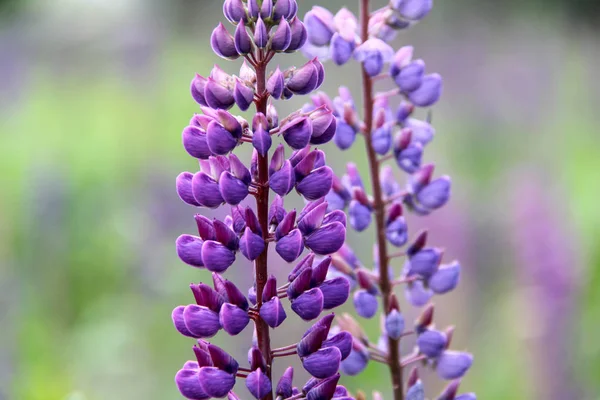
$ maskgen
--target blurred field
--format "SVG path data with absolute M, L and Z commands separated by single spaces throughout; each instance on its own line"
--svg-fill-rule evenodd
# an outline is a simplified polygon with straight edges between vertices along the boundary
M 168 318 L 174 305 L 190 303 L 187 283 L 207 278 L 178 261 L 172 243 L 180 233 L 193 231 L 193 210 L 180 202 L 174 190 L 174 178 L 179 172 L 196 168 L 180 146 L 180 132 L 196 109 L 187 89 L 194 72 L 206 72 L 218 59 L 209 52 L 208 34 L 219 17 L 220 1 L 168 1 L 8 1 L 0 18 L 0 340 L 0 400 L 34 400 L 179 399 L 173 380 L 174 373 L 190 355 L 190 343 L 174 331 Z M 440 2 L 431 17 L 396 42 L 414 44 L 419 57 L 445 77 L 445 94 L 433 117 L 438 134 L 427 156 L 454 179 L 454 199 L 446 210 L 425 219 L 411 219 L 411 230 L 429 226 L 433 244 L 446 247 L 448 258 L 457 257 L 465 264 L 465 277 L 459 290 L 438 306 L 438 324 L 456 324 L 455 346 L 475 352 L 476 362 L 463 387 L 475 390 L 481 399 L 600 399 L 600 286 L 599 127 L 600 83 L 596 76 L 600 57 L 600 33 L 562 8 L 517 2 L 499 11 L 495 1 L 462 1 Z M 373 364 L 362 378 L 344 381 L 351 388 L 386 392 L 387 372 Z M 332 95 L 341 83 L 356 89 L 356 71 L 327 65 L 329 76 L 325 90 Z M 339 172 L 347 159 L 367 165 L 359 145 L 347 154 L 329 146 L 329 160 Z M 372 251 L 356 233 L 349 237 L 366 265 Z M 378 332 L 377 320 L 366 324 L 374 341 Z M 296 98 L 280 109 L 290 111 L 303 103 Z M 302 15 L 314 2 L 301 1 Z M 331 0 L 327 5 L 332 9 L 345 3 Z M 239 344 L 237 355 L 243 358 L 245 344 Z

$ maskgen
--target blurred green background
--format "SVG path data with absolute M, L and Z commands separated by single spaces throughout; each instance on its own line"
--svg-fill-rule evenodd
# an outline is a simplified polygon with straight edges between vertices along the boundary
M 191 342 L 177 334 L 168 318 L 174 306 L 191 302 L 187 284 L 208 277 L 180 263 L 174 252 L 174 239 L 181 233 L 193 233 L 193 210 L 180 202 L 174 191 L 174 178 L 180 171 L 197 168 L 180 145 L 180 132 L 197 108 L 187 90 L 194 72 L 206 74 L 215 61 L 234 72 L 235 67 L 211 54 L 207 36 L 220 16 L 221 1 L 205 0 L 58 0 L 0 1 L 0 399 L 26 400 L 180 399 L 172 380 L 175 372 L 191 355 Z M 410 32 L 400 35 L 395 44 L 414 43 L 417 56 L 445 77 L 445 93 L 433 117 L 438 134 L 426 156 L 454 179 L 454 199 L 446 209 L 428 218 L 411 219 L 411 230 L 430 227 L 432 244 L 445 247 L 447 258 L 460 258 L 466 271 L 459 290 L 438 301 L 437 324 L 457 324 L 454 347 L 474 352 L 477 360 L 462 387 L 476 391 L 481 399 L 600 399 L 600 208 L 598 204 L 600 192 L 600 82 L 597 71 L 600 60 L 599 3 L 595 0 L 532 1 L 441 0 L 430 16 Z M 372 364 L 360 379 L 343 379 L 350 388 L 389 393 L 387 371 Z M 357 69 L 326 65 L 329 76 L 324 90 L 333 95 L 341 83 L 358 93 Z M 367 166 L 359 143 L 350 153 L 327 147 L 330 162 L 339 173 L 348 159 Z M 370 238 L 353 233 L 348 236 L 366 266 L 371 255 Z M 290 317 L 274 342 L 282 344 L 299 330 Z M 228 345 L 243 360 L 249 336 Z M 236 282 L 249 284 L 249 267 L 240 263 L 238 272 Z M 328 8 L 336 9 L 345 4 L 356 11 L 355 1 L 326 1 Z M 377 340 L 378 321 L 363 321 L 373 340 Z M 303 100 L 296 98 L 280 107 L 280 113 L 300 107 Z M 302 62 L 301 55 L 280 60 L 285 66 Z M 427 377 L 432 398 L 440 383 Z M 301 0 L 301 16 L 315 3 Z

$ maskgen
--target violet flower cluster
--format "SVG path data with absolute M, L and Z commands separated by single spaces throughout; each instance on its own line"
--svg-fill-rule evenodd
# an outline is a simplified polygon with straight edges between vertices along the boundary
M 324 66 L 315 57 L 301 67 L 273 68 L 268 65 L 275 55 L 295 52 L 303 47 L 308 36 L 305 24 L 297 17 L 297 0 L 225 0 L 223 7 L 225 17 L 234 27 L 231 32 L 221 23 L 213 31 L 210 44 L 217 55 L 228 60 L 243 59 L 239 75 L 230 75 L 216 65 L 207 77 L 196 74 L 191 84 L 191 95 L 201 108 L 183 131 L 182 142 L 187 153 L 198 160 L 199 168 L 193 172 L 183 172 L 177 177 L 176 188 L 181 200 L 194 207 L 213 209 L 227 205 L 229 212 L 223 220 L 195 215 L 197 234 L 182 234 L 176 241 L 177 254 L 185 264 L 212 272 L 212 283 L 191 284 L 193 303 L 176 307 L 172 314 L 173 324 L 179 333 L 196 341 L 193 347 L 194 359 L 186 362 L 176 374 L 175 382 L 183 397 L 192 400 L 201 400 L 213 398 L 246 399 L 248 395 L 237 395 L 233 390 L 238 380 L 243 380 L 250 395 L 257 399 L 353 400 L 345 388 L 338 384 L 340 363 L 350 356 L 354 339 L 349 332 L 331 329 L 335 314 L 329 313 L 319 319 L 324 310 L 333 310 L 349 298 L 350 281 L 343 277 L 328 277 L 333 256 L 345 244 L 346 214 L 332 209 L 324 198 L 332 189 L 334 176 L 323 151 L 315 147 L 331 141 L 337 130 L 337 119 L 333 111 L 325 105 L 279 117 L 274 101 L 313 92 L 323 84 Z M 271 330 L 280 326 L 287 320 L 286 301 L 294 314 L 307 321 L 317 320 L 296 343 L 275 350 L 270 345 Z M 222 330 L 232 336 L 241 335 L 250 323 L 254 329 L 253 341 L 248 346 L 248 364 L 244 366 L 227 352 L 208 340 Z M 254 285 L 243 291 L 224 276 L 240 256 L 254 264 Z M 311 379 L 303 385 L 293 386 L 293 368 L 275 368 L 275 359 L 287 356 L 298 357 Z M 280 287 L 267 262 L 267 254 L 270 243 L 282 260 L 279 264 L 291 263 L 287 282 Z M 301 211 L 285 209 L 284 200 L 295 189 L 307 202 Z M 253 146 L 252 158 L 247 164 L 233 153 L 241 145 Z M 246 119 L 231 112 L 234 106 L 245 112 L 253 106 L 253 118 Z M 283 142 L 275 145 L 279 136 Z
M 330 59 L 340 67 L 354 59 L 361 64 L 363 81 L 363 108 L 361 116 L 349 89 L 342 87 L 333 99 L 321 91 L 312 97 L 312 102 L 304 107 L 304 113 L 324 108 L 332 111 L 338 123 L 334 141 L 341 150 L 349 149 L 359 135 L 364 137 L 372 188 L 365 187 L 359 168 L 353 163 L 348 163 L 346 174 L 339 178 L 334 176 L 331 190 L 325 198 L 329 212 L 347 211 L 349 225 L 359 233 L 375 224 L 376 241 L 372 268 L 365 268 L 347 243 L 334 255 L 329 273 L 330 278 L 344 277 L 350 282 L 356 313 L 363 318 L 373 318 L 381 307 L 381 336 L 376 344 L 371 342 L 355 319 L 348 315 L 339 318 L 336 328 L 350 332 L 354 338 L 351 353 L 341 364 L 342 372 L 351 375 L 359 374 L 371 360 L 388 365 L 391 375 L 394 399 L 424 400 L 426 395 L 418 374 L 419 368 L 433 368 L 440 378 L 451 381 L 438 399 L 476 399 L 473 393 L 457 395 L 460 380 L 471 367 L 473 357 L 470 353 L 450 349 L 454 328 L 439 329 L 433 323 L 433 296 L 446 294 L 456 288 L 460 280 L 461 266 L 457 261 L 443 263 L 444 250 L 428 244 L 426 231 L 410 235 L 404 214 L 406 210 L 418 215 L 427 215 L 444 206 L 450 198 L 451 181 L 448 176 L 434 177 L 434 164 L 424 162 L 424 150 L 434 137 L 435 131 L 431 124 L 430 112 L 425 119 L 417 117 L 419 110 L 434 105 L 442 94 L 442 78 L 438 73 L 427 73 L 425 61 L 414 57 L 415 49 L 409 45 L 394 51 L 390 44 L 398 32 L 412 26 L 427 15 L 432 9 L 432 0 L 393 0 L 377 11 L 370 12 L 370 0 L 360 0 L 361 8 L 360 19 L 345 7 L 335 14 L 317 5 L 305 15 L 304 21 L 308 32 L 307 44 L 302 48 L 305 55 L 323 60 Z M 410 330 L 406 323 L 394 290 L 403 286 L 406 303 L 425 310 Z M 399 345 L 402 338 L 414 335 L 417 339 L 412 353 L 402 357 Z M 394 170 L 387 162 L 394 163 L 407 177 L 405 186 L 399 185 Z M 374 85 L 387 80 L 393 89 L 374 94 Z M 409 366 L 413 368 L 404 386 L 404 370 Z M 401 98 L 395 109 L 391 107 L 395 97 Z M 404 249 L 391 252 L 391 247 Z M 373 398 L 382 399 L 380 393 Z

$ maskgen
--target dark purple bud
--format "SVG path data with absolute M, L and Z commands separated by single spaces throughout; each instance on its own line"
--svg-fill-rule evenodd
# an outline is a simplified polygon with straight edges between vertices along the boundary
M 272 389 L 271 382 L 261 369 L 257 369 L 249 374 L 246 379 L 246 386 L 252 395 L 257 399 L 261 399 L 270 394 Z M 263 3 L 271 3 L 270 1 L 266 1 Z
M 240 250 L 242 253 L 248 260 L 253 261 L 261 255 L 265 248 L 265 244 L 264 240 L 261 236 L 257 234 L 252 232 L 250 228 L 246 227 L 243 235 L 240 239 Z
M 315 323 L 304 333 L 303 337 L 307 336 L 316 329 L 317 329 L 321 327 L 325 327 L 326 329 L 326 333 L 325 337 L 326 337 L 331 327 L 331 325 L 335 317 L 335 313 L 330 313 L 321 318 L 320 320 Z
M 319 380 L 313 377 L 311 377 L 306 383 L 303 387 L 302 390 L 303 393 L 307 393 L 309 391 L 319 383 Z
M 215 335 L 221 328 L 219 320 L 219 314 L 204 306 L 200 306 L 193 304 L 186 306 L 183 312 L 183 316 L 186 328 L 194 337 L 205 338 L 209 338 Z
M 305 15 L 304 22 L 308 31 L 308 39 L 310 43 L 316 46 L 323 46 L 329 44 L 335 31 L 335 23 L 333 14 L 328 10 L 318 6 L 314 6 L 311 11 L 310 11 Z
M 350 41 L 345 40 L 340 34 L 336 32 L 333 36 L 331 40 L 330 49 L 331 57 L 334 63 L 340 66 L 346 64 L 351 58 L 354 50 L 356 46 L 354 40 Z
M 221 195 L 225 202 L 231 205 L 237 205 L 247 197 L 248 193 L 248 185 L 243 182 L 232 174 L 230 172 L 224 171 L 221 175 L 219 179 L 219 186 Z
M 299 265 L 303 265 L 305 267 L 297 275 L 297 277 L 293 280 L 288 288 L 287 293 L 290 300 L 292 300 L 296 298 L 306 291 L 311 287 L 312 268 L 308 265 L 301 262 Z
M 182 135 L 182 139 L 183 145 L 186 151 L 193 157 L 200 159 L 208 159 L 212 154 L 208 146 L 206 134 L 207 133 L 195 126 L 188 126 L 183 130 Z
M 332 376 L 317 383 L 307 394 L 306 400 L 329 400 L 333 398 L 336 392 L 338 382 L 340 377 L 340 373 L 336 373 L 336 374 Z M 337 395 L 335 398 L 338 399 Z
M 332 254 L 341 248 L 345 241 L 346 231 L 344 225 L 339 222 L 333 222 L 323 226 L 305 238 L 305 245 L 315 253 L 321 255 L 327 255 Z
M 193 400 L 207 400 L 211 398 L 202 388 L 199 381 L 198 376 L 198 369 L 187 369 L 185 368 L 178 371 L 175 377 L 175 382 L 178 389 L 183 396 L 188 399 Z
M 443 255 L 443 250 L 436 248 L 425 248 L 409 257 L 408 262 L 408 275 L 419 275 L 429 279 L 437 270 Z
M 231 211 L 232 221 L 232 228 L 238 235 L 242 233 L 246 226 L 246 223 L 244 215 L 244 210 L 239 206 L 235 206 L 237 207 L 232 207 L 232 213 Z
M 284 260 L 288 262 L 292 262 L 296 260 L 301 254 L 304 248 L 304 246 L 301 232 L 297 229 L 294 229 L 287 235 L 278 240 L 276 244 L 276 251 Z
M 294 372 L 292 367 L 288 367 L 284 372 L 279 381 L 277 385 L 276 392 L 275 391 L 276 396 L 284 398 L 284 399 L 292 396 L 293 384 L 293 376 Z M 276 4 L 276 8 L 278 3 L 287 1 L 285 0 L 279 0 Z
M 371 138 L 371 142 L 374 149 L 377 154 L 384 155 L 390 150 L 392 142 L 391 126 L 385 124 L 374 131 Z
M 223 302 L 223 297 L 212 288 L 205 284 L 202 283 L 198 284 L 191 284 L 190 288 L 192 291 L 197 304 L 201 306 L 205 306 L 213 311 L 218 313 L 220 309 Z
M 262 156 L 266 156 L 272 144 L 272 140 L 270 134 L 260 125 L 257 130 L 255 130 L 253 135 L 252 142 L 254 147 L 258 152 Z
M 225 110 L 231 108 L 235 104 L 235 100 L 232 91 L 214 80 L 213 78 L 208 78 L 205 89 L 204 95 L 207 103 L 211 108 L 216 109 L 221 109 Z
M 295 94 L 305 95 L 319 88 L 322 83 L 324 76 L 324 72 L 322 64 L 315 58 L 314 58 L 298 69 L 291 72 L 291 76 L 287 82 L 286 87 L 288 89 Z M 300 148 L 305 146 L 301 146 Z
M 269 40 L 269 36 L 267 28 L 262 18 L 259 17 L 255 25 L 254 38 L 254 42 L 257 47 L 262 49 L 266 47 Z
M 262 3 L 260 10 L 260 15 L 262 19 L 265 19 L 270 18 L 273 12 L 273 1 L 267 1 L 263 0 Z
M 407 249 L 405 253 L 409 256 L 411 256 L 422 250 L 426 245 L 427 243 L 428 231 L 426 230 L 421 230 L 417 235 L 415 239 Z
M 221 243 L 214 241 L 204 241 L 202 248 L 202 261 L 207 269 L 212 272 L 223 272 L 232 265 L 235 260 L 235 253 Z
M 422 82 L 418 89 L 408 94 L 408 98 L 413 104 L 419 107 L 428 107 L 436 103 L 441 96 L 442 90 L 442 77 L 438 74 L 435 73 L 427 75 L 423 78 Z
M 223 8 L 223 12 L 226 18 L 231 22 L 235 24 L 242 20 L 245 21 L 247 17 L 245 8 L 242 0 L 225 0 Z
M 341 119 L 337 117 L 337 128 L 336 133 L 334 137 L 334 141 L 337 146 L 342 150 L 346 150 L 350 148 L 354 142 L 357 133 L 355 129 Z
M 229 354 L 219 347 L 210 343 L 207 343 L 207 349 L 210 354 L 212 361 L 214 366 L 228 373 L 233 374 L 237 373 L 239 366 L 238 362 Z
M 315 287 L 321 285 L 325 280 L 327 276 L 328 271 L 331 264 L 332 258 L 330 255 L 322 260 L 319 264 L 312 268 L 311 281 L 311 287 Z
M 445 205 L 448 201 L 450 197 L 451 183 L 451 179 L 447 176 L 443 176 L 433 181 L 423 188 L 417 193 L 417 199 L 419 203 L 428 209 L 433 210 L 437 209 Z
M 207 133 L 207 138 L 208 146 L 210 150 L 213 154 L 224 155 L 229 153 L 237 146 L 238 142 L 236 138 L 226 129 L 222 125 L 216 121 L 212 121 L 208 126 Z
M 221 308 L 219 315 L 219 320 L 221 325 L 225 331 L 229 334 L 233 336 L 237 335 L 242 332 L 249 322 L 249 317 L 247 312 L 237 306 L 233 304 L 228 303 L 224 303 Z
M 280 132 L 287 144 L 292 148 L 297 150 L 305 148 L 309 143 L 313 130 L 311 120 L 306 117 L 298 117 L 288 123 L 281 128 Z
M 378 308 L 378 304 L 377 297 L 366 290 L 362 289 L 355 292 L 353 299 L 354 305 L 358 315 L 364 318 L 372 318 L 376 313 Z
M 307 291 L 292 301 L 292 305 L 291 306 L 292 310 L 304 320 L 307 321 L 317 318 L 323 309 L 323 303 L 324 301 L 322 292 L 318 288 L 314 288 L 308 291 Z
M 262 230 L 260 224 L 256 215 L 253 210 L 249 207 L 246 207 L 244 214 L 245 222 L 246 220 L 246 225 L 254 232 L 261 236 L 262 236 Z
M 232 282 L 228 280 L 224 280 L 224 288 L 226 292 L 226 296 L 229 302 L 230 303 L 235 305 L 243 310 L 247 310 L 249 306 L 247 300 L 243 294 L 236 285 Z M 213 273 L 213 277 L 219 274 Z
M 313 118 L 313 132 L 310 140 L 310 144 L 317 145 L 328 143 L 334 137 L 337 130 L 337 120 L 334 116 L 332 111 L 328 110 L 323 113 L 319 113 L 317 118 Z
M 324 197 L 331 189 L 333 181 L 333 171 L 327 165 L 316 169 L 303 179 L 296 187 L 297 191 L 304 197 L 309 200 L 317 200 Z
M 199 202 L 195 198 L 193 195 L 193 188 L 192 183 L 194 175 L 189 172 L 183 172 L 179 174 L 176 180 L 176 189 L 179 196 L 181 200 L 190 205 L 195 206 L 201 206 Z
M 352 349 L 353 342 L 353 338 L 351 334 L 347 331 L 343 331 L 324 341 L 322 345 L 323 348 L 331 347 L 335 347 L 339 349 L 341 354 L 341 359 L 344 360 L 349 356 Z
M 277 241 L 289 234 L 294 227 L 296 222 L 296 212 L 297 211 L 293 210 L 284 216 L 282 220 L 278 225 L 275 231 L 275 238 Z
M 409 65 L 412 59 L 414 50 L 413 46 L 404 46 L 397 51 L 394 55 L 392 61 L 390 65 L 390 74 L 392 78 L 396 78 L 399 74 L 402 69 Z
M 421 307 L 427 304 L 433 295 L 433 292 L 429 289 L 424 287 L 424 285 L 422 281 L 419 280 L 414 282 L 407 284 L 405 292 L 405 297 L 409 303 L 416 307 Z
M 365 230 L 370 225 L 372 217 L 372 210 L 368 207 L 362 204 L 356 200 L 351 200 L 348 211 L 349 217 L 349 223 L 356 231 L 361 232 Z
M 358 374 L 363 371 L 366 367 L 368 363 L 369 359 L 369 354 L 365 347 L 357 339 L 353 339 L 353 348 L 350 354 L 340 365 L 341 371 L 350 376 L 354 376 Z
M 298 218 L 299 221 L 303 219 L 307 214 L 316 208 L 325 201 L 323 200 L 325 199 L 318 199 L 320 200 L 313 201 L 306 204 L 299 215 Z
M 220 242 L 232 251 L 236 251 L 238 248 L 238 239 L 236 234 L 223 222 L 217 219 L 213 220 L 213 226 L 214 228 L 216 241 Z
M 282 98 L 283 91 L 285 84 L 284 79 L 284 75 L 278 67 L 268 80 L 267 83 L 266 88 L 273 98 L 278 99 Z
M 276 295 L 269 300 L 263 303 L 260 309 L 260 316 L 270 327 L 275 328 L 279 326 L 285 320 L 287 316 L 280 300 Z
M 263 292 L 262 297 L 264 302 L 265 302 L 276 296 L 277 296 L 277 281 L 274 275 L 269 275 L 269 276 L 263 289 Z
M 413 112 L 415 108 L 413 104 L 402 101 L 396 112 L 396 122 L 399 124 L 403 124 L 410 116 Z
M 452 381 L 447 385 L 439 396 L 436 400 L 455 400 L 458 391 L 461 383 L 460 379 L 459 379 Z
M 289 194 L 294 187 L 295 183 L 295 175 L 293 169 L 289 160 L 286 160 L 283 165 L 283 167 L 279 170 L 270 175 L 269 180 L 269 185 L 272 190 L 279 195 L 282 196 Z
M 267 366 L 266 361 L 260 349 L 253 343 L 253 347 L 249 350 L 248 355 L 248 361 L 250 365 L 250 369 L 253 370 L 262 369 L 260 370 L 266 371 Z
M 290 22 L 291 34 L 291 41 L 286 51 L 287 53 L 291 53 L 296 51 L 303 47 L 307 40 L 308 36 L 306 28 L 302 21 L 295 16 Z M 292 0 L 290 1 L 296 1 Z
M 279 22 L 279 24 L 275 32 L 271 38 L 271 49 L 277 52 L 282 52 L 287 50 L 291 43 L 292 39 L 292 33 L 291 28 L 288 22 L 282 17 Z M 269 3 L 268 1 L 264 3 Z
M 405 325 L 405 321 L 403 315 L 397 310 L 393 310 L 385 317 L 385 327 L 387 335 L 393 339 L 398 340 L 401 336 L 404 331 Z
M 204 264 L 202 260 L 202 247 L 204 242 L 198 237 L 190 235 L 180 235 L 176 241 L 176 247 L 177 253 L 180 259 L 185 263 L 192 266 L 199 268 L 204 267 Z
M 473 356 L 469 353 L 453 351 L 444 351 L 437 361 L 436 371 L 441 378 L 448 380 L 457 379 L 463 377 L 472 365 L 473 360 Z
M 213 30 L 211 37 L 211 46 L 214 52 L 219 56 L 223 58 L 233 60 L 238 58 L 239 56 L 235 46 L 234 39 L 222 23 L 218 23 L 220 24 Z
M 274 153 L 271 159 L 269 167 L 269 175 L 271 175 L 275 172 L 280 170 L 283 166 L 285 161 L 285 150 L 283 144 L 279 144 L 274 152 Z
M 460 276 L 460 272 L 461 268 L 459 263 L 455 261 L 450 264 L 440 266 L 436 273 L 434 273 L 428 281 L 428 287 L 432 290 L 437 294 L 444 294 L 449 292 L 453 290 L 458 284 Z
M 172 320 L 174 325 L 178 332 L 185 336 L 192 337 L 197 337 L 189 331 L 185 324 L 183 313 L 184 313 L 185 306 L 178 306 L 173 310 L 172 315 Z
M 232 390 L 235 384 L 235 375 L 226 372 L 215 367 L 204 367 L 199 369 L 198 378 L 201 386 L 205 393 L 209 395 L 210 397 L 221 398 L 226 396 L 230 390 Z
M 423 19 L 431 10 L 433 6 L 433 0 L 394 0 L 392 3 L 392 7 L 405 19 L 413 21 L 417 21 Z
M 323 220 L 323 224 L 327 224 L 333 222 L 339 222 L 346 227 L 347 222 L 346 218 L 346 214 L 343 211 L 339 210 L 335 210 L 330 212 L 325 216 Z M 328 204 L 328 210 L 330 205 L 331 204 Z
M 422 84 L 425 72 L 425 65 L 424 61 L 419 59 L 414 61 L 403 67 L 395 78 L 396 83 L 402 92 L 408 93 L 417 90 Z
M 297 352 L 299 357 L 303 358 L 319 350 L 322 346 L 323 342 L 327 339 L 329 328 L 326 326 L 318 326 L 314 325 L 312 329 L 303 337 L 296 347 Z
M 324 309 L 332 309 L 340 306 L 345 303 L 349 296 L 350 288 L 350 284 L 348 280 L 344 277 L 339 276 L 333 279 L 327 280 L 320 285 L 319 288 L 322 291 L 324 299 Z
M 302 363 L 305 370 L 315 377 L 320 379 L 324 379 L 332 376 L 336 374 L 339 368 L 341 360 L 341 353 L 339 349 L 335 347 L 329 347 L 321 349 L 314 353 L 302 359 Z
M 419 348 L 419 352 L 429 358 L 435 358 L 439 357 L 446 348 L 447 339 L 445 333 L 435 330 L 427 330 L 418 335 L 417 341 L 417 345 Z
M 288 282 L 292 282 L 303 272 L 307 269 L 311 269 L 315 257 L 314 253 L 311 252 L 304 257 L 293 269 L 288 276 Z M 311 272 L 308 274 L 312 274 L 312 270 Z
M 247 86 L 241 81 L 238 79 L 236 81 L 233 94 L 234 100 L 237 105 L 242 111 L 246 111 L 252 105 L 254 98 L 254 89 Z

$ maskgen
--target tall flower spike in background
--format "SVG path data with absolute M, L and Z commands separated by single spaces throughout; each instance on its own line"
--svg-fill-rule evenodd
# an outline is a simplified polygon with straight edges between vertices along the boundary
M 439 377 L 451 381 L 439 396 L 438 400 L 475 399 L 474 393 L 457 395 L 460 380 L 470 368 L 473 360 L 471 353 L 449 350 L 455 327 L 441 329 L 433 324 L 434 304 L 430 301 L 434 295 L 442 295 L 455 289 L 460 281 L 461 267 L 458 261 L 445 262 L 443 249 L 428 244 L 427 232 L 410 233 L 404 215 L 407 211 L 419 215 L 427 215 L 444 206 L 450 199 L 451 179 L 447 176 L 435 177 L 433 163 L 425 163 L 424 151 L 435 135 L 429 112 L 425 118 L 416 118 L 419 109 L 433 106 L 442 95 L 442 78 L 438 73 L 428 73 L 424 60 L 414 58 L 415 48 L 407 45 L 395 51 L 389 44 L 399 31 L 413 26 L 432 10 L 433 0 L 392 0 L 384 7 L 371 13 L 372 0 L 360 0 L 360 18 L 343 8 L 335 14 L 317 5 L 306 14 L 304 20 L 308 33 L 303 53 L 310 58 L 331 59 L 336 65 L 343 65 L 354 59 L 362 65 L 363 101 L 362 119 L 355 106 L 353 96 L 347 88 L 341 88 L 338 96 L 333 99 L 321 92 L 312 97 L 312 102 L 303 108 L 308 111 L 326 107 L 332 110 L 337 123 L 334 141 L 342 151 L 350 148 L 360 134 L 364 139 L 372 187 L 367 190 L 357 166 L 349 162 L 346 175 L 332 178 L 332 187 L 326 198 L 330 212 L 346 210 L 350 227 L 359 232 L 374 223 L 376 233 L 373 269 L 366 269 L 347 244 L 332 256 L 330 278 L 346 277 L 353 291 L 353 302 L 359 317 L 372 318 L 381 310 L 381 336 L 375 344 L 371 342 L 355 319 L 348 315 L 340 316 L 331 331 L 347 330 L 353 337 L 350 353 L 340 364 L 342 372 L 352 375 L 360 373 L 370 361 L 381 362 L 389 366 L 394 400 L 425 400 L 425 388 L 419 377 L 419 368 L 433 368 Z M 396 288 L 403 288 L 406 303 L 424 310 L 410 330 L 404 319 Z M 416 345 L 413 352 L 403 357 L 400 353 L 400 340 L 407 335 L 416 335 Z M 404 188 L 395 180 L 392 168 L 387 162 L 393 163 L 408 176 Z M 374 84 L 388 78 L 392 88 L 380 93 L 374 93 Z M 396 109 L 391 108 L 395 97 L 401 97 Z M 375 393 L 373 399 L 382 399 L 381 394 Z M 405 371 L 409 366 L 414 367 L 409 374 Z
M 338 121 L 332 107 L 323 106 L 297 111 L 280 120 L 273 101 L 311 93 L 323 85 L 324 67 L 316 57 L 299 68 L 268 67 L 275 54 L 293 53 L 303 47 L 308 36 L 304 23 L 297 17 L 297 0 L 225 0 L 223 7 L 224 15 L 235 27 L 232 34 L 222 22 L 212 32 L 210 43 L 215 54 L 227 60 L 244 59 L 238 76 L 228 74 L 216 65 L 207 77 L 196 74 L 191 83 L 191 95 L 198 104 L 200 113 L 194 115 L 182 134 L 183 147 L 199 164 L 198 172 L 183 172 L 176 179 L 177 192 L 184 202 L 195 207 L 213 209 L 226 206 L 232 211 L 222 220 L 195 215 L 197 235 L 185 234 L 176 239 L 177 255 L 189 266 L 212 271 L 212 284 L 200 283 L 190 285 L 194 303 L 176 307 L 171 314 L 177 332 L 196 340 L 193 350 L 195 360 L 187 361 L 175 376 L 175 382 L 182 395 L 191 400 L 215 398 L 297 399 L 304 398 L 315 400 L 352 399 L 345 388 L 338 384 L 340 363 L 351 355 L 353 339 L 349 332 L 330 332 L 334 315 L 328 314 L 316 322 L 297 342 L 278 349 L 270 348 L 270 328 L 278 328 L 293 314 L 307 321 L 316 320 L 324 310 L 331 310 L 343 304 L 349 296 L 350 284 L 345 277 L 328 276 L 333 254 L 342 248 L 346 233 L 346 215 L 333 209 L 324 199 L 333 186 L 334 176 L 323 151 L 312 147 L 329 142 L 336 134 Z M 232 336 L 240 335 L 251 322 L 254 326 L 255 339 L 249 343 L 248 366 L 243 366 L 223 349 L 207 341 L 222 330 Z M 224 276 L 240 254 L 254 265 L 254 284 L 247 290 L 242 290 Z M 288 282 L 279 287 L 267 264 L 267 250 L 272 241 L 281 258 L 290 264 Z M 275 358 L 298 356 L 305 370 L 314 377 L 299 387 L 293 386 L 293 368 L 273 367 Z M 285 209 L 283 199 L 295 189 L 308 203 L 300 212 Z M 254 146 L 252 159 L 246 164 L 233 153 L 241 145 Z M 255 113 L 250 121 L 233 113 L 233 106 L 246 112 L 254 103 Z M 244 380 L 249 394 L 238 395 L 232 391 L 238 379 Z M 287 298 L 294 314 L 286 312 L 284 304 Z M 273 374 L 285 370 L 277 382 Z M 278 136 L 284 142 L 273 147 Z M 256 206 L 246 204 L 253 196 Z M 306 250 L 307 255 L 297 261 Z

